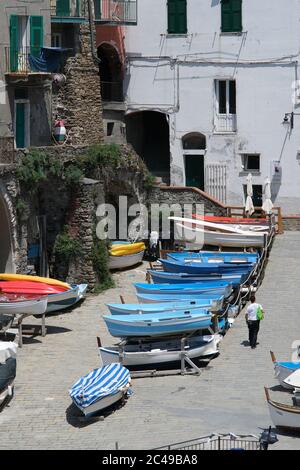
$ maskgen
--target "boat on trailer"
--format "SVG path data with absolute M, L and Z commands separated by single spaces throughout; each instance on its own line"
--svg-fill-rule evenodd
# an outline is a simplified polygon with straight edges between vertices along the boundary
M 152 270 L 147 271 L 151 276 L 153 282 L 158 284 L 161 283 L 175 284 L 178 283 L 194 283 L 202 282 L 206 283 L 224 281 L 231 283 L 235 287 L 236 287 L 245 282 L 249 276 L 246 274 L 241 274 L 233 275 L 229 274 L 211 275 L 212 276 L 206 275 L 192 274 L 181 272 L 183 273 L 177 273 Z
M 254 269 L 255 265 L 252 263 L 235 263 L 237 264 L 222 262 L 224 263 L 208 263 L 200 261 L 194 260 L 186 260 L 158 259 L 166 272 L 181 273 L 185 273 L 192 274 L 213 276 L 214 275 L 226 275 L 245 274 L 250 273 Z
M 208 310 L 200 309 L 188 310 L 167 313 L 137 315 L 104 315 L 103 318 L 110 334 L 115 337 L 125 338 L 130 337 L 164 336 L 180 334 L 200 330 L 211 328 L 212 319 L 212 315 Z
M 201 228 L 192 228 L 178 222 L 175 225 L 186 232 L 190 233 L 189 237 L 184 240 L 190 244 L 192 243 L 195 246 L 203 247 L 203 245 L 208 245 L 222 247 L 240 247 L 246 248 L 251 247 L 262 248 L 265 243 L 265 235 L 268 234 L 264 232 L 260 233 L 249 232 L 243 233 L 223 233 L 215 231 L 212 231 Z
M 167 253 L 167 259 L 171 260 L 197 263 L 228 263 L 237 264 L 242 266 L 248 263 L 255 264 L 259 261 L 259 257 L 258 253 L 238 252 L 197 252 L 182 251 L 180 252 L 175 252 Z
M 168 303 L 184 303 L 188 306 L 193 305 L 197 302 L 202 303 L 202 307 L 205 308 L 204 305 L 209 305 L 208 309 L 212 311 L 218 311 L 222 309 L 224 301 L 224 297 L 217 294 L 208 294 L 188 295 L 184 295 L 180 294 L 136 294 L 138 301 L 143 304 Z
M 170 313 L 178 311 L 202 309 L 212 310 L 212 302 L 208 300 L 201 301 L 201 300 L 189 302 L 164 302 L 160 303 L 158 302 L 154 303 L 118 304 L 107 304 L 107 306 L 110 311 L 111 315 L 131 315 L 133 314 L 138 315 L 162 313 Z
M 275 354 L 271 351 L 270 352 L 272 361 L 274 365 L 274 370 L 275 376 L 279 382 L 282 387 L 288 389 L 292 389 L 293 387 L 286 382 L 285 381 L 292 373 L 298 370 L 300 370 L 300 361 L 298 362 L 280 362 L 276 360 Z
M 206 359 L 214 357 L 219 354 L 218 345 L 222 338 L 218 333 L 214 335 L 200 336 L 196 336 L 189 338 L 183 343 L 181 338 L 167 338 L 160 340 L 126 342 L 124 345 L 109 347 L 99 347 L 99 354 L 103 365 L 109 364 L 115 362 L 119 362 L 128 367 L 136 367 L 149 366 L 153 367 L 166 364 L 174 364 L 181 361 L 183 354 L 190 359 Z
M 296 432 L 300 432 L 300 407 L 281 403 L 271 400 L 269 392 L 269 389 L 265 387 L 265 393 L 266 397 L 271 418 L 275 426 L 279 428 L 285 429 L 289 431 Z
M 149 284 L 151 283 L 135 283 L 134 286 L 138 294 L 166 294 L 168 295 L 173 294 L 181 296 L 183 299 L 185 295 L 191 295 L 216 294 L 222 296 L 226 298 L 230 296 L 233 291 L 233 287 L 232 283 L 221 280 L 216 281 L 184 283 L 173 284 L 167 283 Z
M 87 375 L 78 380 L 69 391 L 69 393 L 74 403 L 83 413 L 86 416 L 92 415 L 102 410 L 107 408 L 122 399 L 129 391 L 131 379 L 129 371 L 122 365 L 118 363 L 113 363 L 94 370 Z

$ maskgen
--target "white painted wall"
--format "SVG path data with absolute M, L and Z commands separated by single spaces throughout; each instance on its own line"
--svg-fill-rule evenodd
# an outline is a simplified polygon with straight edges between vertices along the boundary
M 126 79 L 128 112 L 139 110 L 155 110 L 167 113 L 170 117 L 171 183 L 179 185 L 185 184 L 183 152 L 181 141 L 182 136 L 193 131 L 204 133 L 207 141 L 206 163 L 227 163 L 227 204 L 244 204 L 243 186 L 246 182 L 246 174 L 242 172 L 240 152 L 261 153 L 261 172 L 253 177 L 254 184 L 263 184 L 266 177 L 272 178 L 270 162 L 281 159 L 282 173 L 281 185 L 273 184 L 274 204 L 282 206 L 284 214 L 295 214 L 300 212 L 300 116 L 295 116 L 295 128 L 289 133 L 289 125 L 282 125 L 284 114 L 292 111 L 300 113 L 300 108 L 295 107 L 292 101 L 292 84 L 299 73 L 298 61 L 300 57 L 300 0 L 243 0 L 243 34 L 221 34 L 221 11 L 220 0 L 188 0 L 188 34 L 183 36 L 167 36 L 167 4 L 166 0 L 140 0 L 138 4 L 138 25 L 126 27 L 125 39 L 128 62 Z M 214 80 L 223 77 L 237 80 L 237 132 L 233 134 L 215 134 L 214 129 Z

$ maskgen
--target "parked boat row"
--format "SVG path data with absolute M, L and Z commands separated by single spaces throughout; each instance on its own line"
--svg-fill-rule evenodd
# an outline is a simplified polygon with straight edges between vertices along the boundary
M 270 390 L 265 386 L 265 392 L 268 406 L 271 418 L 275 426 L 279 428 L 282 428 L 288 431 L 296 432 L 300 432 L 300 357 L 298 352 L 299 362 L 285 362 L 277 361 L 273 352 L 271 352 L 271 356 L 274 366 L 275 376 L 282 388 L 290 391 L 293 404 L 291 405 L 285 403 L 281 403 L 271 399 Z

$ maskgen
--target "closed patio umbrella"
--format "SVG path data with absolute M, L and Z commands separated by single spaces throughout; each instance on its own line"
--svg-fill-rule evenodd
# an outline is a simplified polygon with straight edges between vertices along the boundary
M 253 195 L 252 179 L 252 175 L 250 172 L 247 177 L 247 196 L 245 208 L 245 212 L 250 216 L 254 213 L 254 207 L 252 199 Z
M 267 214 L 268 214 L 272 213 L 273 205 L 271 198 L 271 186 L 270 179 L 268 178 L 266 178 L 264 188 L 264 201 L 262 207 L 263 211 Z

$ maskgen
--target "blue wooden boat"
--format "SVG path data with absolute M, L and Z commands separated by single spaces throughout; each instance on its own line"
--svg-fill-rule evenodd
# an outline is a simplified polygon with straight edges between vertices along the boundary
M 139 302 L 143 304 L 168 303 L 183 303 L 189 306 L 199 302 L 203 302 L 203 306 L 206 305 L 210 305 L 210 310 L 214 311 L 218 311 L 222 308 L 224 300 L 224 296 L 220 296 L 219 294 L 214 294 L 206 293 L 194 295 L 183 294 L 179 292 L 178 294 L 137 294 L 137 298 Z
M 148 270 L 151 276 L 154 283 L 168 283 L 172 284 L 177 283 L 181 283 L 202 282 L 206 282 L 223 281 L 232 283 L 233 286 L 236 287 L 245 282 L 249 274 L 229 275 L 221 275 L 203 276 L 195 274 L 181 273 L 172 273 L 160 271 Z
M 195 295 L 207 293 L 212 294 L 217 294 L 226 298 L 230 296 L 232 292 L 233 288 L 232 284 L 226 281 L 219 280 L 217 281 L 212 281 L 192 283 L 171 284 L 163 283 L 159 284 L 139 283 L 135 283 L 134 285 L 138 293 L 155 294 L 174 294 L 182 296 L 183 299 L 185 295 Z
M 202 309 L 194 310 L 188 310 L 169 313 L 162 313 L 138 315 L 104 315 L 103 317 L 110 334 L 115 337 L 125 338 L 128 337 L 148 337 L 172 335 L 176 335 L 187 332 L 210 328 L 212 321 L 212 315 L 209 311 Z
M 233 275 L 240 274 L 249 274 L 254 268 L 254 264 L 250 263 L 246 263 L 242 265 L 238 264 L 228 263 L 213 263 L 201 262 L 190 260 L 168 260 L 160 259 L 161 264 L 166 272 L 179 273 L 185 273 L 207 275 L 218 275 L 229 274 Z
M 127 304 L 107 304 L 108 309 L 109 308 L 111 315 L 124 315 L 133 314 L 138 315 L 162 313 L 172 313 L 185 310 L 206 309 L 212 311 L 214 305 L 214 301 L 205 299 L 204 300 L 190 301 L 186 302 L 182 301 L 178 302 L 147 303 Z
M 256 264 L 259 259 L 259 253 L 233 252 L 215 252 L 205 251 L 197 253 L 193 252 L 184 251 L 182 252 L 178 252 L 168 253 L 167 256 L 168 259 L 177 260 L 187 260 L 195 261 L 193 260 L 201 261 L 209 263 L 232 263 L 237 264 L 251 263 Z

